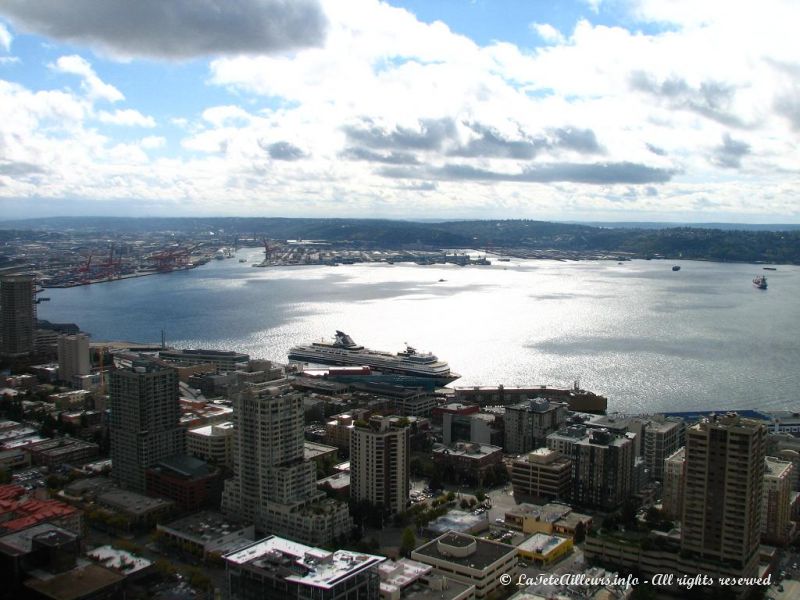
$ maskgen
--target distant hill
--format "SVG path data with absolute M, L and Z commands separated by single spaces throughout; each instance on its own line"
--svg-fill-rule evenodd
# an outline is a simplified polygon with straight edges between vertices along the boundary
M 661 227 L 657 223 L 632 227 L 628 224 L 584 224 L 521 220 L 485 220 L 422 222 L 376 219 L 205 218 L 128 218 L 106 217 L 61 217 L 0 222 L 0 229 L 8 236 L 11 230 L 33 230 L 50 232 L 125 233 L 172 232 L 183 235 L 215 233 L 225 240 L 235 237 L 324 240 L 359 247 L 394 248 L 412 247 L 504 249 L 509 248 L 549 249 L 614 253 L 622 252 L 643 258 L 657 256 L 668 258 L 702 259 L 722 261 L 767 262 L 800 264 L 800 226 L 744 226 L 740 225 Z M 786 227 L 776 231 L 771 227 Z

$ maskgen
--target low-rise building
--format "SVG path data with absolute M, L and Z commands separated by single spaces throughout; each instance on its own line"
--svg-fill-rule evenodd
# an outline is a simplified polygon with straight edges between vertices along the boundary
M 572 474 L 572 463 L 571 459 L 564 457 L 556 451 L 545 448 L 539 448 L 512 461 L 511 478 L 515 498 L 530 499 L 536 501 L 543 499 L 547 500 L 558 499 L 566 500 L 570 498 Z
M 129 581 L 146 577 L 154 573 L 155 569 L 153 562 L 145 558 L 134 554 L 126 550 L 119 549 L 109 545 L 104 545 L 89 551 L 85 554 L 91 559 L 104 567 L 124 576 Z
M 397 561 L 387 560 L 379 565 L 378 569 L 380 580 L 380 594 L 381 600 L 469 600 L 473 598 L 474 586 L 463 583 L 433 573 L 433 567 L 404 558 Z
M 222 490 L 222 481 L 220 469 L 192 456 L 177 455 L 162 460 L 146 470 L 146 489 L 148 494 L 173 500 L 179 509 L 189 511 L 219 506 Z
M 21 486 L 12 484 L 0 485 L 0 531 L 15 532 L 43 523 L 49 523 L 72 532 L 78 535 L 82 535 L 84 528 L 83 512 L 77 508 L 56 500 L 36 497 Z
M 343 501 L 347 501 L 350 496 L 350 488 L 351 482 L 349 470 L 345 472 L 339 471 L 330 476 L 317 481 L 317 487 L 323 491 L 327 490 L 335 497 Z
M 200 426 L 188 430 L 186 438 L 187 446 L 187 453 L 215 465 L 233 469 L 233 458 L 234 424 L 230 420 L 216 424 Z
M 229 597 L 233 599 L 262 600 L 294 600 L 298 598 L 335 599 L 348 597 L 372 600 L 378 598 L 380 582 L 377 567 L 385 558 L 378 556 L 341 550 L 333 552 L 305 545 L 275 536 L 270 536 L 225 555 Z
M 309 460 L 314 461 L 318 464 L 333 463 L 337 461 L 338 457 L 338 449 L 337 447 L 309 441 L 304 441 L 304 460 Z
M 517 554 L 517 549 L 513 546 L 479 538 L 465 534 L 448 532 L 412 551 L 411 559 L 432 566 L 435 573 L 462 583 L 475 586 L 475 597 L 479 600 L 488 597 L 503 586 L 499 575 L 508 574 L 512 581 L 516 581 L 519 573 Z
M 434 463 L 440 466 L 446 474 L 449 469 L 456 479 L 466 477 L 476 478 L 480 482 L 487 473 L 498 465 L 502 465 L 502 448 L 496 446 L 458 442 L 450 446 L 438 445 L 433 448 L 432 455 Z
M 26 448 L 31 457 L 31 462 L 35 465 L 41 465 L 53 468 L 64 464 L 79 465 L 94 459 L 99 454 L 99 445 L 76 438 L 66 437 L 61 437 L 29 444 Z
M 519 556 L 538 565 L 548 565 L 571 553 L 573 546 L 573 542 L 571 538 L 567 538 L 540 533 L 536 533 L 521 543 L 517 548 Z
M 100 506 L 111 511 L 124 519 L 126 529 L 148 529 L 152 527 L 158 522 L 168 517 L 176 509 L 173 501 L 160 498 L 151 498 L 135 492 L 123 490 L 116 488 L 102 493 L 97 496 L 97 501 Z
M 223 556 L 253 542 L 255 535 L 254 526 L 250 524 L 244 524 L 231 519 L 220 513 L 209 511 L 203 511 L 164 525 L 160 523 L 157 527 L 159 542 L 176 547 L 182 550 L 206 559 L 214 555 Z
M 541 505 L 522 503 L 505 512 L 505 525 L 527 534 L 542 533 L 549 535 L 556 534 L 573 537 L 578 527 L 582 525 L 585 534 L 591 529 L 593 517 L 573 511 L 569 505 L 553 503 Z
M 426 527 L 426 533 L 430 536 L 438 536 L 449 531 L 476 535 L 489 529 L 488 513 L 476 514 L 459 510 L 452 510 L 447 513 L 429 522 Z

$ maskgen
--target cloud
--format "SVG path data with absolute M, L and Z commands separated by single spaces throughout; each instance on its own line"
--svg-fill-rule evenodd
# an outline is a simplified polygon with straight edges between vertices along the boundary
M 305 157 L 305 153 L 298 147 L 286 141 L 281 141 L 266 145 L 259 144 L 266 150 L 271 158 L 277 160 L 293 161 Z
M 351 147 L 342 152 L 340 156 L 349 160 L 377 162 L 382 163 L 400 165 L 415 165 L 420 164 L 418 159 L 413 154 L 402 152 L 379 153 L 368 149 Z
M 450 164 L 421 171 L 402 167 L 387 167 L 377 171 L 381 176 L 396 178 L 423 178 L 428 177 L 446 180 L 500 181 L 529 183 L 544 183 L 567 182 L 597 185 L 662 183 L 669 181 L 675 174 L 674 170 L 657 168 L 635 163 L 622 162 L 620 163 L 556 163 L 544 164 L 526 168 L 517 173 L 510 173 L 486 170 L 463 164 Z
M 61 72 L 80 76 L 82 80 L 81 86 L 87 94 L 93 100 L 105 100 L 109 102 L 116 102 L 124 99 L 124 95 L 115 87 L 102 81 L 94 71 L 90 63 L 83 58 L 77 55 L 69 55 L 58 58 L 53 68 Z
M 420 119 L 417 128 L 404 127 L 399 125 L 388 131 L 367 120 L 365 127 L 347 126 L 343 129 L 350 141 L 372 148 L 379 149 L 436 150 L 441 148 L 445 141 L 453 139 L 456 135 L 456 128 L 453 119 L 448 118 L 440 119 Z
M 796 89 L 793 93 L 788 93 L 781 95 L 774 100 L 774 107 L 777 113 L 788 119 L 794 132 L 800 130 L 800 89 Z
M 43 167 L 31 163 L 5 160 L 0 159 L 0 175 L 3 175 L 13 177 L 23 177 L 28 175 L 45 173 L 46 171 Z
M 108 124 L 133 127 L 143 127 L 150 128 L 155 127 L 156 123 L 153 117 L 144 115 L 138 111 L 133 109 L 120 109 L 113 112 L 100 111 L 97 116 L 99 121 Z
M 4 24 L 0 22 L 0 46 L 6 51 L 10 51 L 12 41 L 13 37 Z
M 691 87 L 685 79 L 678 77 L 673 77 L 665 79 L 660 83 L 652 76 L 642 71 L 636 71 L 631 74 L 630 79 L 631 86 L 634 90 L 647 93 L 665 102 L 673 109 L 688 110 L 727 126 L 745 127 L 746 125 L 741 118 L 730 111 L 736 92 L 735 86 L 717 81 L 704 81 L 697 87 Z
M 567 127 L 549 129 L 545 134 L 533 138 L 526 136 L 521 140 L 508 140 L 497 132 L 477 123 L 468 127 L 481 135 L 462 146 L 448 151 L 451 156 L 474 157 L 488 157 L 530 160 L 543 151 L 556 151 L 560 149 L 572 150 L 584 154 L 600 153 L 602 150 L 592 130 Z
M 724 168 L 732 168 L 737 169 L 741 167 L 741 162 L 742 158 L 750 153 L 750 145 L 744 142 L 735 140 L 726 132 L 723 137 L 723 143 L 714 149 L 714 153 L 711 159 L 712 163 Z
M 16 27 L 65 42 L 90 46 L 118 56 L 181 59 L 203 56 L 269 53 L 320 45 L 325 38 L 326 20 L 317 0 L 139 0 L 135 2 L 128 0 L 36 0 L 3 0 L 0 10 Z
M 550 24 L 544 23 L 535 23 L 531 23 L 530 28 L 545 42 L 551 44 L 563 44 L 566 40 L 563 34 Z
M 139 145 L 144 149 L 156 149 L 164 147 L 166 144 L 166 139 L 161 136 L 146 136 L 140 140 Z
M 646 147 L 650 152 L 659 156 L 666 156 L 667 152 L 662 148 L 652 144 L 648 143 L 645 143 Z

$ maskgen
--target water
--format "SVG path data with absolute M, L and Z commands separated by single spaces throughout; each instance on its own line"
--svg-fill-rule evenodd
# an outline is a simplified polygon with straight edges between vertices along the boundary
M 249 259 L 247 265 L 236 260 L 214 261 L 195 270 L 67 289 L 47 290 L 52 302 L 40 304 L 40 318 L 77 323 L 96 339 L 158 342 L 163 327 L 170 345 L 235 350 L 285 363 L 289 347 L 332 336 L 337 328 L 349 333 L 357 342 L 373 349 L 400 351 L 406 341 L 420 350 L 433 351 L 463 377 L 454 385 L 538 385 L 569 386 L 578 378 L 582 387 L 608 396 L 611 412 L 739 408 L 800 408 L 800 336 L 800 267 L 782 266 L 768 274 L 769 290 L 759 291 L 750 283 L 755 274 L 764 273 L 759 266 L 685 261 L 582 262 L 516 261 L 476 267 L 369 264 L 335 267 L 253 268 L 249 263 L 261 257 L 257 249 L 238 252 Z M 671 264 L 681 264 L 682 271 L 671 272 Z

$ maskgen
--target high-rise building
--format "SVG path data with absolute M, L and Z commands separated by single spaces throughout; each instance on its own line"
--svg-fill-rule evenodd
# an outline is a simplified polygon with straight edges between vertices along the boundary
M 259 530 L 287 536 L 302 542 L 326 545 L 332 543 L 334 539 L 350 532 L 352 522 L 346 505 L 328 498 L 316 489 L 316 465 L 311 461 L 304 461 L 304 416 L 301 393 L 295 392 L 287 383 L 265 382 L 258 384 L 246 384 L 243 390 L 234 396 L 234 417 L 235 429 L 233 449 L 234 477 L 226 481 L 222 501 L 223 511 L 242 520 L 253 522 Z
M 766 428 L 764 424 L 731 413 L 723 416 L 714 415 L 688 428 L 686 432 L 686 464 L 682 520 L 681 555 L 695 560 L 708 561 L 723 565 L 747 577 L 757 573 L 762 514 L 762 501 L 765 465 Z
M 512 472 L 511 477 L 515 499 L 524 498 L 536 501 L 558 499 L 565 500 L 569 499 L 571 491 L 572 469 L 572 461 L 554 450 L 544 448 L 540 448 L 515 460 L 512 464 Z
M 794 536 L 795 526 L 791 518 L 791 507 L 792 487 L 794 466 L 792 462 L 768 456 L 765 461 L 764 485 L 762 507 L 762 538 L 768 543 L 780 545 L 784 545 L 790 542 Z
M 505 448 L 508 453 L 524 454 L 546 445 L 546 439 L 549 434 L 557 431 L 564 425 L 569 414 L 568 404 L 560 402 L 554 402 L 543 398 L 531 399 L 506 408 L 504 419 L 505 423 Z
M 625 499 L 635 492 L 634 477 L 634 466 L 636 462 L 636 434 L 631 432 L 621 433 L 610 431 L 605 428 L 590 429 L 583 425 L 571 425 L 547 436 L 546 442 L 547 447 L 572 461 L 571 485 L 572 489 L 571 496 L 572 501 L 583 506 L 612 510 L 620 506 Z
M 359 426 L 359 421 L 351 431 L 350 456 L 350 464 L 351 498 L 357 501 L 366 500 L 390 514 L 397 514 L 406 511 L 409 491 L 410 440 L 408 426 L 392 426 L 388 417 L 374 417 L 364 426 Z
M 683 446 L 664 460 L 663 476 L 662 508 L 668 517 L 674 519 L 680 519 L 682 515 L 685 475 L 685 448 Z
M 651 479 L 662 480 L 664 476 L 665 459 L 673 454 L 682 446 L 685 429 L 685 424 L 683 419 L 655 417 L 648 420 L 643 429 L 645 463 Z
M 36 320 L 35 285 L 35 277 L 31 275 L 13 275 L 0 278 L 0 356 L 11 357 L 22 357 L 30 354 L 34 351 Z
M 72 383 L 74 376 L 87 375 L 91 372 L 91 368 L 89 352 L 89 338 L 84 334 L 79 334 L 75 335 L 59 335 L 57 343 L 58 347 L 59 379 L 66 382 Z
M 111 373 L 110 390 L 110 417 L 109 428 L 113 477 L 122 487 L 140 492 L 146 491 L 146 469 L 162 459 L 185 453 L 185 430 L 178 425 L 180 417 L 178 376 L 176 371 L 160 361 L 140 356 L 131 360 L 130 366 L 116 369 Z

